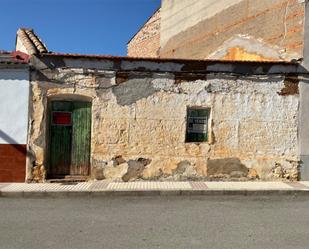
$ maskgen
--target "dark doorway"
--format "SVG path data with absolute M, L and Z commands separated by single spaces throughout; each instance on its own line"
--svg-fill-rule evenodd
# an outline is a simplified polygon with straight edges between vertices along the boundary
M 90 167 L 90 157 L 91 135 L 91 103 L 87 102 L 52 101 L 49 106 L 49 118 L 50 122 L 49 129 L 49 163 L 48 178 L 64 178 L 68 176 L 72 177 L 87 176 L 89 175 Z

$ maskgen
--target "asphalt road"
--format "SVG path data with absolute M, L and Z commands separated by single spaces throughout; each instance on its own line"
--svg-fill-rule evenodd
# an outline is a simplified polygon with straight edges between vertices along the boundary
M 189 197 L 178 196 L 174 197 L 126 197 L 39 199 L 22 199 L 0 198 L 0 249 L 22 249 L 55 249 L 59 248 L 72 249 L 102 248 L 107 249 L 148 249 L 152 248 L 183 249 L 199 248 L 222 249 L 289 249 L 309 249 L 309 197 L 201 197 Z

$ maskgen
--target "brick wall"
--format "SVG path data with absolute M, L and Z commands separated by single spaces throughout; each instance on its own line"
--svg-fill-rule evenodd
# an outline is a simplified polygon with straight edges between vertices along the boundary
M 0 182 L 23 182 L 25 181 L 26 159 L 26 145 L 4 144 L 0 144 Z
M 160 45 L 160 27 L 161 21 L 160 8 L 159 10 L 155 12 L 153 16 L 149 19 L 139 32 L 129 41 L 128 46 L 128 56 L 133 57 L 158 57 L 159 53 Z

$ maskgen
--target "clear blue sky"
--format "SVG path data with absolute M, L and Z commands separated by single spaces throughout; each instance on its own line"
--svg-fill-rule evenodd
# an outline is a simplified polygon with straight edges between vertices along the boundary
M 33 28 L 47 46 L 49 50 L 56 52 L 94 54 L 126 55 L 126 44 L 132 36 L 160 5 L 160 0 L 0 0 L 0 50 L 14 50 L 16 30 L 21 27 Z

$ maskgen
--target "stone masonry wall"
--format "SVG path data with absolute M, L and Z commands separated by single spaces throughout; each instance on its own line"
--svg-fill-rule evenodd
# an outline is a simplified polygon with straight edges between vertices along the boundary
M 32 103 L 29 136 L 29 148 L 33 155 L 32 165 L 46 165 L 46 112 L 47 100 L 55 98 L 70 99 L 88 98 L 92 103 L 91 179 L 108 179 L 119 181 L 145 180 L 226 179 L 246 180 L 251 179 L 284 179 L 295 180 L 298 176 L 299 157 L 297 135 L 297 121 L 299 101 L 298 88 L 298 80 L 281 76 L 235 76 L 224 74 L 185 75 L 181 77 L 175 73 L 137 72 L 127 72 L 73 68 L 47 69 L 32 73 L 31 92 Z M 186 107 L 206 107 L 211 109 L 209 128 L 210 140 L 204 143 L 185 143 L 186 123 Z
M 128 56 L 133 57 L 158 57 L 159 55 L 160 43 L 160 27 L 161 21 L 160 8 L 159 10 L 154 13 L 154 14 L 130 41 L 129 40 L 128 47 Z
M 160 58 L 182 58 L 203 59 L 207 58 L 233 60 L 255 60 L 259 61 L 272 60 L 289 60 L 302 58 L 302 54 L 304 41 L 304 1 L 300 0 L 217 0 L 185 0 L 181 1 L 163 0 L 161 11 L 161 43 Z

